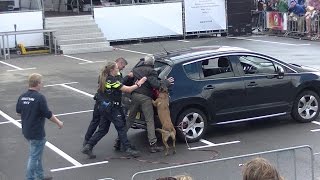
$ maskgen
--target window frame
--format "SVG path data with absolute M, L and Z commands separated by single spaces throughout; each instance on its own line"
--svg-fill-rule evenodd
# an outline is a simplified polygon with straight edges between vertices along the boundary
M 238 55 L 238 59 L 240 67 L 239 71 L 241 71 L 242 72 L 244 76 L 251 76 L 266 75 L 273 75 L 277 74 L 276 69 L 275 62 L 269 59 L 257 56 L 251 55 Z M 245 72 L 242 65 L 240 64 L 242 63 L 240 59 L 243 56 L 249 56 L 254 58 L 258 58 L 266 61 L 271 62 L 274 69 L 274 72 L 272 73 L 262 73 L 246 74 Z M 254 61 L 251 62 L 255 63 Z
M 233 54 L 230 53 L 226 54 L 221 54 L 213 55 L 196 59 L 191 60 L 182 64 L 182 68 L 187 78 L 192 79 L 190 80 L 201 81 L 211 80 L 220 79 L 237 78 L 238 78 L 238 76 L 235 71 L 236 67 L 232 61 L 232 58 L 228 57 L 231 56 L 236 56 Z M 227 77 L 222 77 L 210 78 L 205 78 L 203 74 L 204 73 L 199 71 L 202 70 L 201 67 L 200 63 L 205 60 L 215 59 L 221 57 L 227 57 L 229 61 L 230 65 L 232 69 L 231 73 L 233 73 L 233 76 Z M 190 78 L 185 70 L 185 66 L 193 63 L 197 63 L 198 64 L 197 67 L 199 72 L 200 78 L 201 79 L 198 79 Z

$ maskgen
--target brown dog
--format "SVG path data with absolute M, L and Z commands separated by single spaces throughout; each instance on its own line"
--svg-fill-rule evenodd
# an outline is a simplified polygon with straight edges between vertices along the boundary
M 176 139 L 176 131 L 172 123 L 170 115 L 169 104 L 169 99 L 168 90 L 167 88 L 163 88 L 161 87 L 159 91 L 159 95 L 158 97 L 153 103 L 154 106 L 157 107 L 157 110 L 160 121 L 162 125 L 162 129 L 155 129 L 162 134 L 162 139 L 164 146 L 165 144 L 166 150 L 165 155 L 168 155 L 169 146 L 167 142 L 170 136 L 172 138 L 174 151 L 173 152 L 175 155 L 176 151 L 175 145 Z

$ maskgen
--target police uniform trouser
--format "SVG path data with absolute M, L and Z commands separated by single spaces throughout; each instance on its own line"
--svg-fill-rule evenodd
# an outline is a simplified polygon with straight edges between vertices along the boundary
M 118 136 L 122 145 L 127 149 L 130 145 L 129 141 L 128 141 L 126 129 L 125 118 L 123 111 L 122 106 L 114 105 L 111 106 L 107 111 L 105 107 L 100 106 L 99 110 L 100 114 L 100 118 L 99 127 L 98 129 L 90 139 L 88 142 L 92 147 L 96 145 L 100 139 L 104 137 L 108 132 L 110 127 L 111 122 L 113 123 L 118 133 Z
M 99 103 L 99 101 L 96 101 L 94 107 L 92 119 L 90 123 L 86 133 L 85 136 L 85 140 L 88 141 L 92 136 L 96 130 L 99 124 L 100 120 Z

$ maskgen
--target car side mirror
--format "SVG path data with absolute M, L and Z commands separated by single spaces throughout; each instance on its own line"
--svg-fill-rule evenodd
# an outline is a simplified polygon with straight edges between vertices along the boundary
M 277 70 L 278 78 L 283 78 L 284 76 L 285 71 L 284 71 L 283 67 L 279 66 L 277 66 Z

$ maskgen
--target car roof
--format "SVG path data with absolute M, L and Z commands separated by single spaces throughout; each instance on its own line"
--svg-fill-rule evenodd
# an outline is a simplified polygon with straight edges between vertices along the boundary
M 209 55 L 213 55 L 217 54 L 235 52 L 253 52 L 247 49 L 237 47 L 225 46 L 197 46 L 199 47 L 194 47 L 172 51 L 169 51 L 165 53 L 158 54 L 154 55 L 159 58 L 169 59 L 175 63 L 175 64 L 179 63 L 184 62 L 191 59 L 205 57 Z

